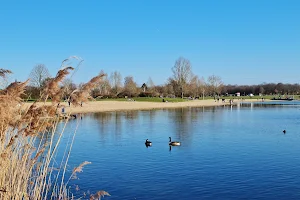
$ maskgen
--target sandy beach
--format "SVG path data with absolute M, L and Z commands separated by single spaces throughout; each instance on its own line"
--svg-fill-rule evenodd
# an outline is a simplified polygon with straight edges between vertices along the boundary
M 227 99 L 225 103 L 221 101 L 207 100 L 192 100 L 194 101 L 180 102 L 173 103 L 169 102 L 148 102 L 126 101 L 92 101 L 85 103 L 84 102 L 82 107 L 79 106 L 75 107 L 71 105 L 71 107 L 68 106 L 68 103 L 64 102 L 60 103 L 60 107 L 65 107 L 65 112 L 73 114 L 82 113 L 86 113 L 105 112 L 112 111 L 135 110 L 147 110 L 156 109 L 171 108 L 192 107 L 215 106 L 219 106 L 230 105 Z M 245 101 L 259 101 L 256 99 L 249 99 Z M 25 103 L 27 108 L 32 103 Z M 46 104 L 50 105 L 52 103 L 48 102 Z M 234 103 L 238 102 L 236 99 Z
M 174 103 L 168 102 L 162 103 L 164 102 L 147 102 L 127 101 L 129 102 L 123 101 L 100 101 L 84 103 L 82 107 L 70 107 L 66 106 L 66 110 L 67 112 L 76 113 L 81 113 L 102 112 L 112 111 L 133 110 L 146 110 L 155 109 L 170 108 L 191 107 L 213 106 L 229 105 L 228 104 L 230 103 L 226 102 L 227 103 L 216 102 L 213 100 L 194 100 L 196 101 L 178 102 Z

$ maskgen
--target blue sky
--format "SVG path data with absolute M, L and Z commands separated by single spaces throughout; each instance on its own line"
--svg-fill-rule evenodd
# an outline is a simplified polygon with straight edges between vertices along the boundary
M 11 69 L 14 73 L 10 79 L 25 80 L 35 64 L 44 63 L 53 76 L 59 68 L 61 61 L 73 54 L 82 57 L 85 61 L 73 78 L 78 83 L 87 81 L 102 69 L 109 74 L 116 70 L 121 72 L 122 76 L 132 75 L 139 84 L 147 81 L 150 76 L 156 84 L 164 84 L 171 75 L 171 68 L 178 57 L 183 56 L 191 61 L 194 73 L 201 77 L 207 77 L 212 74 L 221 76 L 225 84 L 258 84 L 266 82 L 300 83 L 300 1 L 292 0 L 266 0 L 180 1 L 155 0 L 95 1 L 0 1 L 0 68 Z

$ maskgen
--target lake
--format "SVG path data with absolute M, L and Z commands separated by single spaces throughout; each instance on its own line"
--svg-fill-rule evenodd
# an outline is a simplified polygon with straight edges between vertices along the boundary
M 97 113 L 83 115 L 83 119 L 70 120 L 67 126 L 58 157 L 62 156 L 64 148 L 72 138 L 70 134 L 78 127 L 69 162 L 69 171 L 84 161 L 93 162 L 84 167 L 82 173 L 77 174 L 78 179 L 70 181 L 70 187 L 75 188 L 77 184 L 80 189 L 74 192 L 79 198 L 84 193 L 94 193 L 99 190 L 105 190 L 112 195 L 103 199 L 248 199 L 300 199 L 300 103 L 294 102 L 287 102 L 243 103 L 236 106 L 232 106 L 169 109 L 142 111 L 132 111 Z M 168 147 L 169 136 L 181 142 L 181 146 Z M 153 142 L 152 147 L 145 147 L 146 138 Z M 282 131 L 286 129 L 286 135 Z M 59 127 L 63 126 L 63 122 Z

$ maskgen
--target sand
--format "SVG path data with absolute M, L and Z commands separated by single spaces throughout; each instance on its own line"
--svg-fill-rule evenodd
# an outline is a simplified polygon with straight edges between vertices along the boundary
M 82 107 L 70 107 L 66 106 L 66 112 L 71 111 L 71 113 L 81 113 L 102 112 L 112 111 L 133 110 L 148 110 L 155 109 L 170 108 L 191 107 L 213 106 L 216 106 L 229 105 L 229 103 L 216 102 L 213 100 L 193 100 L 195 101 L 179 102 L 174 103 L 168 102 L 145 102 L 127 101 L 129 102 L 123 101 L 100 101 L 84 103 Z
M 227 99 L 225 103 L 221 101 L 207 100 L 191 100 L 193 101 L 171 103 L 173 102 L 148 102 L 126 101 L 92 101 L 85 103 L 84 102 L 82 107 L 79 106 L 75 107 L 73 106 L 69 107 L 67 102 L 62 102 L 59 107 L 65 107 L 65 112 L 67 113 L 71 112 L 71 114 L 85 113 L 106 112 L 113 111 L 136 110 L 147 110 L 156 109 L 171 108 L 194 107 L 215 106 L 219 106 L 230 105 Z M 257 101 L 262 101 L 255 99 L 248 99 L 244 102 Z M 29 106 L 33 103 L 25 103 L 25 107 Z M 51 105 L 51 103 L 47 101 L 46 105 Z M 240 101 L 236 100 L 233 102 L 236 103 Z
M 84 102 L 82 107 L 79 106 L 75 107 L 71 105 L 71 107 L 68 106 L 68 103 L 64 102 L 59 105 L 65 107 L 65 112 L 67 113 L 71 112 L 73 114 L 82 113 L 86 113 L 105 112 L 112 111 L 135 110 L 146 110 L 157 109 L 170 108 L 193 107 L 215 106 L 219 106 L 230 105 L 227 99 L 225 103 L 223 103 L 220 99 L 219 103 L 218 101 L 210 100 L 192 100 L 194 101 L 180 102 L 173 103 L 171 102 L 147 102 L 125 101 L 93 101 L 85 103 Z M 250 100 L 246 100 L 247 102 L 250 101 L 259 101 L 256 99 L 252 99 Z M 27 103 L 26 103 L 28 107 L 31 104 Z M 235 103 L 239 101 L 235 100 L 234 103 Z M 46 102 L 50 105 L 52 103 Z

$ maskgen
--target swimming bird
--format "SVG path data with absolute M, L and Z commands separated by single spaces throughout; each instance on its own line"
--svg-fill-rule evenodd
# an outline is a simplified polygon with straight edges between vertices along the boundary
M 284 135 L 286 132 L 286 130 L 283 130 Z
M 145 145 L 147 146 L 151 146 L 152 144 L 152 142 L 147 139 L 146 138 Z
M 176 146 L 180 146 L 180 142 L 176 141 L 171 141 L 171 137 L 169 137 L 169 145 Z

